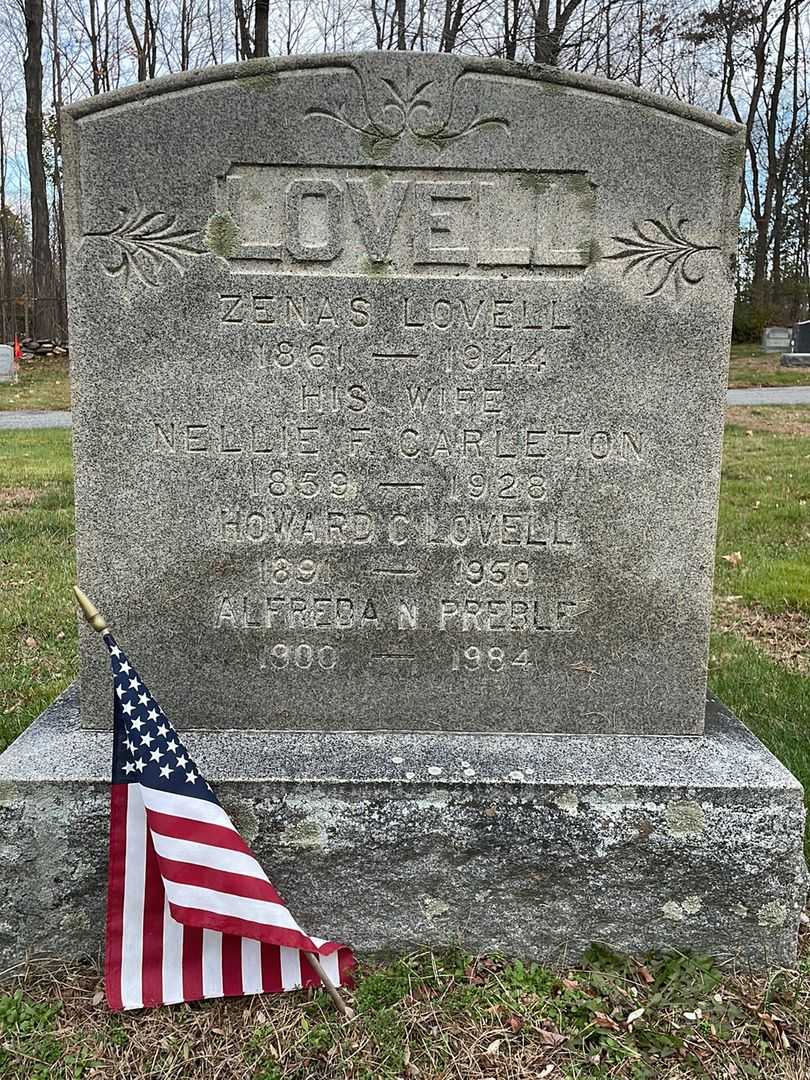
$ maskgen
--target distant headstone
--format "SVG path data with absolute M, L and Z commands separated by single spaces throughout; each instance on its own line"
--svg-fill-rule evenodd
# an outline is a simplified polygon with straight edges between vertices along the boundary
M 6 383 L 15 381 L 17 374 L 17 370 L 13 348 L 6 345 L 0 345 L 0 382 Z
M 791 340 L 791 331 L 789 327 L 775 326 L 770 326 L 763 329 L 761 341 L 761 347 L 764 351 L 779 352 L 783 352 L 790 348 Z
M 789 346 L 790 351 L 783 354 L 780 362 L 783 367 L 810 367 L 810 321 L 802 321 L 794 324 L 791 339 Z
M 791 351 L 795 353 L 810 353 L 810 321 L 802 321 L 794 324 L 793 329 L 791 347 Z

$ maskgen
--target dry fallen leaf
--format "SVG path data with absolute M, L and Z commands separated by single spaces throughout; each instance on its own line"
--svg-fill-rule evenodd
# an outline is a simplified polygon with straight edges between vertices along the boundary
M 565 1036 L 557 1032 L 544 1029 L 539 1029 L 536 1033 L 536 1037 L 539 1042 L 545 1045 L 552 1046 L 558 1046 L 565 1041 Z
M 640 965 L 638 968 L 638 973 L 645 984 L 650 985 L 654 982 L 654 977 L 645 965 Z
M 641 1007 L 631 1012 L 627 1017 L 627 1023 L 631 1024 L 642 1017 L 645 1012 L 645 1008 Z
M 37 647 L 38 643 L 36 639 L 30 636 L 25 639 L 24 643 L 27 648 L 32 649 Z
M 595 1023 L 600 1027 L 613 1031 L 619 1031 L 620 1029 L 616 1021 L 606 1014 L 598 1011 L 594 1013 Z
M 560 980 L 563 987 L 568 990 L 575 990 L 579 989 L 579 984 L 576 980 L 568 978 L 563 978 Z
M 485 1055 L 492 1057 L 496 1056 L 499 1052 L 500 1046 L 502 1041 L 499 1037 L 491 1042 L 485 1051 Z
M 721 556 L 721 558 L 734 568 L 736 568 L 744 562 L 741 552 L 737 551 Z

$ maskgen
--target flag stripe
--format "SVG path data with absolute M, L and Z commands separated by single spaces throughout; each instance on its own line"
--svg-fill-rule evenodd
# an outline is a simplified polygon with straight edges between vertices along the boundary
M 302 986 L 301 973 L 301 965 L 302 959 L 300 950 L 281 947 L 280 952 L 280 959 L 282 986 L 285 991 L 297 989 Z
M 148 810 L 149 827 L 152 831 L 166 836 L 193 841 L 197 843 L 252 854 L 248 846 L 237 833 L 220 825 L 183 818 L 179 816 Z
M 223 936 L 222 943 L 222 982 L 223 994 L 227 996 L 237 996 L 243 994 L 242 963 L 242 939 L 234 935 L 228 934 Z
M 183 972 L 183 946 L 184 930 L 183 926 L 171 917 L 168 906 L 168 901 L 164 894 L 162 975 L 164 1003 L 168 1004 L 184 1001 Z
M 202 974 L 203 995 L 207 998 L 223 996 L 222 977 L 222 933 L 205 928 L 203 932 Z
M 235 828 L 227 814 L 219 804 L 189 795 L 187 796 L 165 791 L 140 784 L 144 802 L 148 810 L 223 827 L 229 831 L 236 832 Z
M 192 842 L 154 833 L 153 837 L 155 849 L 160 857 L 179 862 L 195 862 L 204 867 L 208 867 L 214 870 L 223 870 L 267 881 L 266 876 L 253 856 L 244 853 Z
M 143 925 L 142 974 L 142 995 L 144 1007 L 159 1004 L 163 1001 L 162 969 L 163 923 L 165 900 L 160 870 L 152 841 L 147 831 L 146 844 Z
M 189 1001 L 201 999 L 203 995 L 202 962 L 203 932 L 201 928 L 184 925 L 183 940 L 183 984 L 184 1000 Z
M 341 980 L 340 969 L 340 952 L 336 952 L 326 956 L 319 956 L 319 959 L 330 980 L 337 986 Z
M 353 971 L 356 965 L 356 960 L 353 954 L 348 948 L 341 946 L 335 955 L 338 957 L 339 969 L 339 985 L 354 987 L 354 982 Z
M 171 915 L 186 926 L 203 926 L 220 929 L 222 932 L 233 933 L 272 944 L 284 943 L 286 947 L 313 950 L 312 942 L 299 932 L 285 929 L 276 925 L 270 925 L 194 907 L 187 907 L 177 904 L 169 895 Z M 338 943 L 330 943 L 318 952 L 328 952 L 341 948 Z
M 309 938 L 302 934 L 286 908 L 282 905 L 219 892 L 211 888 L 191 886 L 175 882 L 164 878 L 164 886 L 172 907 L 187 908 L 192 907 L 207 912 L 259 924 L 268 929 L 279 929 L 294 932 L 311 951 L 316 951 Z
M 241 956 L 242 984 L 244 993 L 259 993 L 263 990 L 261 958 L 261 943 L 255 940 L 243 937 L 239 939 L 241 943 Z
M 126 845 L 127 851 L 123 916 L 121 994 L 124 1008 L 137 1008 L 143 1005 L 142 985 L 143 915 L 145 892 L 146 841 L 146 813 L 141 799 L 132 792 L 127 801 L 126 832 Z
M 197 865 L 191 862 L 182 862 L 161 857 L 159 861 L 163 878 L 176 883 L 203 888 L 209 888 L 221 892 L 256 900 L 279 904 L 278 896 L 268 881 L 253 877 Z
M 276 945 L 261 943 L 261 960 L 263 988 L 265 992 L 279 993 L 282 989 L 280 958 L 280 948 Z
M 126 809 L 128 789 L 127 785 L 113 785 L 111 790 L 108 889 L 105 959 L 105 987 L 109 1007 L 116 1011 L 123 1008 L 121 993 L 121 962 L 123 931 L 124 881 L 126 854 L 125 834 L 126 830 Z
M 301 975 L 301 982 L 304 987 L 313 987 L 321 985 L 321 981 L 320 977 L 304 954 L 299 951 Z

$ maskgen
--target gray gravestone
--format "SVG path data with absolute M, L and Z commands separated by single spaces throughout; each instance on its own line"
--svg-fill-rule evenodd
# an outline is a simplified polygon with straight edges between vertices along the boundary
M 65 133 L 79 581 L 100 607 L 301 922 L 368 954 L 450 943 L 570 964 L 595 940 L 623 949 L 692 949 L 763 966 L 793 962 L 805 886 L 802 788 L 740 723 L 704 694 L 742 137 L 727 121 L 623 86 L 543 68 L 474 59 L 387 54 L 260 61 L 159 80 L 66 109 Z M 99 948 L 103 918 L 111 692 L 100 640 L 84 627 L 81 702 L 72 688 L 0 757 L 0 963 L 18 963 L 29 953 L 80 957 Z
M 726 121 L 673 106 L 634 106 L 632 93 L 540 82 L 525 70 L 457 59 L 380 54 L 249 77 L 250 68 L 196 78 L 193 92 L 98 99 L 70 109 L 69 225 L 79 578 L 162 689 L 165 705 L 195 727 L 420 729 L 696 734 L 702 730 L 720 454 L 732 297 L 740 136 Z M 88 632 L 81 645 L 84 722 L 108 723 L 106 671 Z M 127 361 L 110 367 L 111 343 Z
M 810 353 L 810 321 L 802 321 L 794 324 L 791 345 L 791 349 L 793 353 Z
M 802 321 L 794 324 L 791 339 L 788 345 L 790 351 L 783 354 L 781 358 L 781 365 L 787 367 L 810 367 L 810 321 Z
M 775 326 L 770 326 L 763 329 L 761 341 L 761 347 L 764 351 L 783 352 L 790 348 L 791 344 L 791 331 L 789 327 Z
M 13 348 L 5 345 L 0 345 L 0 382 L 11 382 L 15 380 L 16 376 L 16 367 Z

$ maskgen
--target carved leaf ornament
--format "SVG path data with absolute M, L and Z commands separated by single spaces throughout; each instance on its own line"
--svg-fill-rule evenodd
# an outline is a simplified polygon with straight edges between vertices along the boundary
M 667 210 L 663 220 L 648 219 L 632 223 L 633 237 L 612 236 L 615 242 L 624 245 L 622 250 L 604 257 L 613 260 L 626 260 L 623 270 L 625 276 L 636 269 L 646 271 L 654 283 L 645 295 L 651 297 L 657 295 L 664 289 L 668 282 L 673 281 L 676 287 L 682 282 L 689 285 L 699 284 L 706 275 L 702 272 L 695 272 L 690 266 L 690 261 L 700 253 L 720 250 L 719 245 L 701 244 L 689 239 L 683 229 L 690 219 L 683 217 L 674 222 L 671 205 Z
M 112 265 L 105 265 L 104 270 L 111 277 L 121 277 L 126 286 L 131 275 L 148 287 L 157 287 L 161 269 L 168 265 L 178 270 L 181 275 L 185 272 L 184 258 L 202 253 L 192 246 L 192 242 L 197 235 L 197 230 L 188 230 L 178 225 L 176 215 L 152 211 L 145 208 L 136 192 L 136 206 L 130 213 L 120 208 L 121 222 L 110 230 L 88 233 L 87 236 L 107 239 L 118 249 L 120 261 Z
M 380 81 L 387 87 L 388 95 L 383 101 L 376 117 L 371 116 L 368 100 L 364 98 L 365 122 L 356 123 L 347 116 L 345 106 L 335 111 L 321 107 L 307 110 L 305 116 L 325 118 L 343 126 L 369 141 L 372 152 L 388 150 L 401 139 L 408 136 L 415 141 L 429 144 L 437 148 L 469 135 L 476 130 L 487 127 L 500 127 L 507 131 L 510 123 L 502 117 L 476 115 L 464 125 L 456 127 L 450 125 L 456 82 L 452 85 L 450 106 L 446 119 L 436 115 L 436 104 L 425 94 L 434 84 L 434 80 L 426 80 L 413 87 L 402 88 L 391 78 L 384 78 Z

